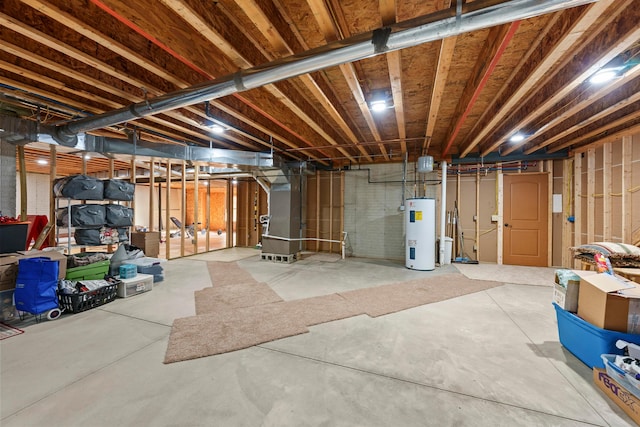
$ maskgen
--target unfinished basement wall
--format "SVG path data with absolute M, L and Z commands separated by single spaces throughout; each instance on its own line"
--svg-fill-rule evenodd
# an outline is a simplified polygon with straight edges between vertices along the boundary
M 303 246 L 305 250 L 318 252 L 341 253 L 341 243 L 333 243 L 326 240 L 340 241 L 342 239 L 344 203 L 343 196 L 345 171 L 317 171 L 315 175 L 307 176 L 306 187 L 306 215 L 302 224 L 303 234 L 306 238 L 313 239 L 304 242 Z
M 456 201 L 458 210 L 459 226 L 452 219 L 447 235 L 454 239 L 453 257 L 459 256 L 477 260 L 483 262 L 490 262 L 494 263 L 498 261 L 497 222 L 492 221 L 493 216 L 498 214 L 498 203 L 497 199 L 498 189 L 497 175 L 495 165 L 463 165 L 463 166 L 450 166 L 447 187 L 447 211 L 453 215 Z
M 16 146 L 0 140 L 0 214 L 10 216 L 15 216 L 20 211 L 19 204 L 16 200 L 16 190 L 17 186 L 16 171 Z
M 405 251 L 404 202 L 407 198 L 420 197 L 436 198 L 436 206 L 440 206 L 440 183 L 437 171 L 425 174 L 415 173 L 415 163 L 408 163 L 405 174 L 403 163 L 371 165 L 365 168 L 344 170 L 345 179 L 344 190 L 344 229 L 347 233 L 347 254 L 353 256 L 397 260 L 405 260 Z M 440 228 L 437 224 L 436 229 L 438 233 Z M 403 194 L 403 180 L 405 182 Z
M 596 146 L 575 154 L 565 168 L 570 171 L 573 180 L 571 202 L 566 209 L 563 227 L 563 247 L 567 248 L 591 242 L 604 241 L 621 242 L 633 244 L 640 244 L 640 178 L 640 131 L 612 139 L 604 140 Z M 580 268 L 580 263 L 574 261 L 570 253 L 564 256 L 563 266 Z
M 49 175 L 45 174 L 27 173 L 26 177 L 27 199 L 27 215 L 45 215 L 49 218 L 49 211 L 52 192 Z M 11 216 L 15 216 L 19 214 L 21 204 L 20 183 L 20 174 L 16 174 L 15 198 L 16 202 L 16 213 Z
M 255 181 L 245 181 L 239 180 L 237 184 L 236 203 L 237 214 L 236 223 L 236 246 L 243 247 L 250 247 L 255 246 L 261 241 L 262 227 L 259 222 L 259 216 L 268 214 L 267 196 L 265 192 L 259 184 Z

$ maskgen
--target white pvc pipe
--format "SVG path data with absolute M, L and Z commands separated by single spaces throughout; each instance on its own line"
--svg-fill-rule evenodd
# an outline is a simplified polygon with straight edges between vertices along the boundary
M 442 160 L 441 164 L 442 170 L 442 182 L 441 186 L 442 192 L 441 198 L 440 231 L 439 256 L 440 263 L 441 267 L 445 258 L 445 250 L 446 216 L 446 194 L 447 172 L 447 164 L 445 160 Z

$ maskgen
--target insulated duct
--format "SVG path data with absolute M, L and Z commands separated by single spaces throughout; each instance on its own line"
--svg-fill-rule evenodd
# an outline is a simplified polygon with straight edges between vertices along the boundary
M 387 52 L 406 48 L 460 34 L 503 24 L 594 2 L 598 0 L 515 0 L 503 2 L 496 0 L 481 0 L 463 4 L 458 0 L 458 6 L 342 40 L 328 45 L 219 78 L 106 113 L 73 121 L 56 127 L 54 138 L 64 146 L 76 146 L 77 134 L 106 127 L 233 94 L 345 63 L 352 62 Z

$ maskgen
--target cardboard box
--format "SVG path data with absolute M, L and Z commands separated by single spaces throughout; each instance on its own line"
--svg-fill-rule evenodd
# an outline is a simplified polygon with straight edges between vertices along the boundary
M 566 270 L 556 270 L 555 275 L 555 281 L 553 295 L 553 301 L 564 310 L 575 313 L 577 312 L 578 306 L 579 290 L 580 278 L 573 270 Z
M 66 274 L 67 264 L 67 258 L 64 254 L 54 250 L 45 251 L 41 250 L 30 250 L 28 251 L 17 251 L 21 258 L 46 257 L 52 260 L 59 260 L 59 270 L 58 279 L 64 279 Z
M 613 379 L 602 369 L 595 368 L 593 371 L 593 375 L 594 383 L 613 401 L 634 421 L 640 425 L 640 399 L 639 399 Z
M 636 283 L 618 276 L 590 271 L 575 271 L 580 277 L 580 290 L 578 300 L 578 316 L 591 324 L 603 329 L 636 334 L 640 333 L 640 287 Z
M 4 254 L 0 255 L 0 291 L 11 290 L 15 288 L 15 284 L 16 280 L 19 254 L 15 253 L 10 254 Z
M 14 305 L 13 297 L 14 289 L 0 291 L 0 320 L 5 321 L 9 321 L 19 317 L 19 315 Z M 15 288 L 15 281 L 14 286 Z
M 143 251 L 146 256 L 153 257 L 157 257 L 159 254 L 160 232 L 131 232 L 131 245 L 135 246 L 139 248 Z

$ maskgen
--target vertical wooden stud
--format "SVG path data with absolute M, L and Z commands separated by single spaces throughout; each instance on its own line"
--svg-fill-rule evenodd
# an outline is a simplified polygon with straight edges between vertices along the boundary
M 586 219 L 587 223 L 587 243 L 593 242 L 595 234 L 595 149 L 588 149 L 587 154 L 587 215 Z
M 149 212 L 148 227 L 149 231 L 154 231 L 154 221 L 153 221 L 155 209 L 155 203 L 154 199 L 155 193 L 155 160 L 153 157 L 150 159 L 149 168 Z
M 229 248 L 233 246 L 233 199 L 233 185 L 231 180 L 227 180 L 226 203 L 226 225 L 227 229 L 226 236 L 226 247 Z
M 109 158 L 108 163 L 108 177 L 109 179 L 113 179 L 114 175 L 114 160 L 113 158 Z M 107 252 L 112 254 L 113 250 L 113 244 L 108 244 L 107 247 Z
M 577 154 L 574 158 L 574 209 L 573 213 L 574 219 L 574 246 L 580 246 L 583 240 L 582 221 L 582 206 L 583 202 L 582 187 L 582 154 Z M 574 259 L 573 264 L 575 268 L 579 268 L 580 262 Z
M 53 226 L 49 235 L 49 246 L 57 246 L 59 243 L 56 238 L 58 235 L 56 221 L 56 207 L 53 189 L 54 183 L 57 177 L 57 149 L 55 145 L 50 145 L 49 162 L 50 167 L 49 170 L 50 191 L 49 214 L 49 221 Z
M 343 241 L 344 235 L 344 207 L 345 201 L 344 197 L 345 189 L 345 172 L 341 170 L 340 177 L 340 229 L 339 240 Z M 340 245 L 339 251 L 342 252 L 342 245 Z M 346 241 L 345 244 L 346 246 Z
M 476 195 L 475 218 L 475 240 L 474 244 L 476 253 L 476 260 L 480 261 L 480 198 L 480 165 L 477 165 L 476 172 Z M 446 177 L 442 178 L 446 180 Z
M 566 268 L 572 267 L 571 254 L 568 248 L 572 245 L 571 236 L 571 224 L 568 220 L 569 216 L 572 215 L 570 207 L 571 206 L 572 186 L 573 178 L 572 159 L 565 159 L 563 162 L 563 192 L 562 196 L 563 200 L 562 213 L 562 240 L 561 244 L 562 250 L 562 266 Z
M 320 205 L 321 197 L 320 199 L 321 183 L 320 185 L 321 178 L 320 171 L 316 171 L 316 210 L 315 214 L 316 220 L 316 239 L 320 239 L 320 222 L 321 224 L 320 211 L 321 213 Z M 319 253 L 320 244 L 319 240 L 315 240 L 315 251 Z
M 547 266 L 552 266 L 553 264 L 553 215 L 552 211 L 553 197 L 553 181 L 554 177 L 553 168 L 553 160 L 547 160 L 545 163 L 545 167 L 547 171 L 548 181 L 548 192 L 547 190 L 548 197 L 547 204 L 548 226 L 548 231 L 547 229 L 548 236 L 547 240 L 548 244 L 547 251 L 548 257 L 547 262 Z
M 183 257 L 185 256 L 185 240 L 186 208 L 186 164 L 184 160 L 181 163 L 181 216 L 180 252 L 180 256 Z
M 194 252 L 196 255 L 199 251 L 198 243 L 199 225 L 199 164 L 194 162 L 194 199 L 193 203 L 194 207 L 193 228 L 193 236 L 192 240 Z
M 611 174 L 612 168 L 612 143 L 606 143 L 603 147 L 603 201 L 603 233 L 604 241 L 610 241 L 612 236 L 612 196 L 611 198 L 612 186 Z
M 170 234 L 171 222 L 170 218 L 171 216 L 171 174 L 172 168 L 170 159 L 168 159 L 166 166 L 166 177 L 165 181 L 166 185 L 165 192 L 165 235 L 165 255 L 167 259 L 171 259 L 171 238 Z
M 622 232 L 623 242 L 634 244 L 632 236 L 633 236 L 632 221 L 632 195 L 631 190 L 632 186 L 632 136 L 628 135 L 622 138 L 622 207 Z
M 498 215 L 497 230 L 497 264 L 502 266 L 503 262 L 503 242 L 504 234 L 503 223 L 504 199 L 503 201 L 504 193 L 504 177 L 501 162 L 497 166 L 496 176 L 497 182 L 497 211 Z

